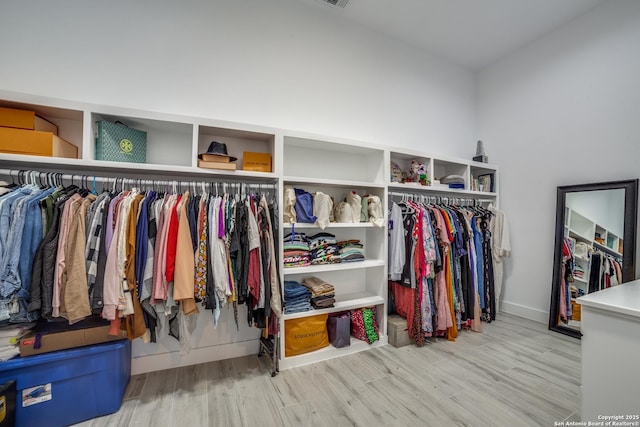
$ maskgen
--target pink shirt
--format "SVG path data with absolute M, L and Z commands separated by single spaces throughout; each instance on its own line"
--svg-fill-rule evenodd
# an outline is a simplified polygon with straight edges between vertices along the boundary
M 62 276 L 66 268 L 66 245 L 71 219 L 70 213 L 71 209 L 71 204 L 82 197 L 78 194 L 73 194 L 64 205 L 59 236 L 58 245 L 54 275 L 53 293 L 52 302 L 52 317 L 60 317 L 60 296 L 61 292 Z

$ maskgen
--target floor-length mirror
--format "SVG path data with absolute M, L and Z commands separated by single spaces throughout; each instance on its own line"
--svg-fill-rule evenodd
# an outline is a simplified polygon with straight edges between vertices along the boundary
M 558 187 L 553 277 L 549 324 L 549 329 L 580 338 L 580 305 L 575 301 L 580 296 L 617 285 L 635 279 L 635 260 L 638 180 L 621 181 Z

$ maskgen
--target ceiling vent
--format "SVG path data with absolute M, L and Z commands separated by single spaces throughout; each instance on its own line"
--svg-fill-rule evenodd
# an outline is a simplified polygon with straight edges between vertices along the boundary
M 343 8 L 349 3 L 349 0 L 319 0 L 325 3 L 327 3 L 331 5 L 336 6 Z

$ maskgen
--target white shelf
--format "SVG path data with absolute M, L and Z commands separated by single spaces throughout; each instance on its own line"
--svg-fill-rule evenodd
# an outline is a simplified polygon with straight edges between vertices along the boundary
M 308 353 L 300 355 L 287 357 L 283 357 L 280 363 L 281 369 L 288 369 L 294 367 L 306 365 L 312 363 L 346 355 L 386 345 L 388 342 L 388 337 L 385 335 L 380 335 L 378 340 L 371 344 L 351 337 L 350 346 L 339 348 L 334 347 L 330 345 L 321 349 Z
M 59 157 L 53 157 L 29 155 L 12 154 L 4 153 L 0 153 L 0 159 L 7 167 L 9 163 L 22 166 L 21 169 L 25 169 L 24 165 L 31 165 L 29 164 L 38 165 L 40 164 L 45 165 L 52 165 L 69 166 L 76 169 L 79 166 L 85 166 L 86 161 L 82 159 L 67 158 Z M 56 167 L 55 169 L 60 169 Z
M 574 279 L 575 281 L 587 284 L 589 283 L 588 281 L 582 278 L 577 278 L 579 277 L 574 276 Z
M 270 172 L 256 172 L 240 170 L 232 171 L 217 170 L 211 169 L 197 168 L 192 169 L 197 173 L 209 175 L 214 176 L 220 175 L 221 176 L 237 177 L 242 177 L 266 179 L 277 179 L 277 174 Z
M 384 189 L 385 185 L 368 182 L 343 180 L 326 179 L 310 178 L 306 177 L 284 176 L 283 178 L 285 185 L 304 184 L 311 184 L 321 186 L 346 187 L 349 188 L 353 187 L 376 188 Z
M 383 260 L 364 260 L 364 261 L 330 264 L 314 265 L 302 267 L 296 267 L 282 268 L 285 275 L 316 273 L 335 271 L 357 269 L 361 269 L 384 266 L 386 262 Z
M 350 223 L 342 223 L 330 222 L 324 230 L 331 228 L 375 228 L 374 224 L 370 222 Z M 283 228 L 292 228 L 292 227 L 296 229 L 301 228 L 312 228 L 317 229 L 322 231 L 319 226 L 315 223 L 283 223 Z
M 574 230 L 570 229 L 569 228 L 569 232 L 570 236 L 576 237 L 579 238 L 579 239 L 589 243 L 596 243 L 591 239 L 582 235 Z
M 345 311 L 358 308 L 380 305 L 384 304 L 384 297 L 370 293 L 365 292 L 361 293 L 347 294 L 336 298 L 336 301 L 333 308 L 314 309 L 309 311 L 297 313 L 285 314 L 283 316 L 285 320 L 300 318 L 329 313 Z
M 276 173 L 255 172 L 239 170 L 232 171 L 226 170 L 219 170 L 193 167 L 189 166 L 165 165 L 143 163 L 124 163 L 107 161 L 89 160 L 82 162 L 90 167 L 108 170 L 140 170 L 153 172 L 154 171 L 162 174 L 175 173 L 186 175 L 208 175 L 212 177 L 216 176 L 233 179 L 233 177 L 237 177 L 261 179 L 277 179 Z
M 610 254 L 618 257 L 622 257 L 622 254 L 610 248 L 595 241 L 593 241 L 594 248 L 599 249 Z
M 401 190 L 404 192 L 417 192 L 447 194 L 463 195 L 476 196 L 497 197 L 497 193 L 493 192 L 488 192 L 474 191 L 462 189 L 454 189 L 446 187 L 434 186 L 425 186 L 408 183 L 401 183 L 391 182 L 387 184 L 390 191 L 397 190 Z
M 222 179 L 232 180 L 240 177 L 244 179 L 265 179 L 276 180 L 278 176 L 274 173 L 256 172 L 238 170 L 234 171 L 205 169 L 188 166 L 142 163 L 130 163 L 94 160 L 24 155 L 17 155 L 1 153 L 0 159 L 8 169 L 13 165 L 18 169 L 24 169 L 32 165 L 40 170 L 48 169 L 58 171 L 62 168 L 69 171 L 78 171 L 90 175 L 100 175 L 100 173 L 118 173 L 125 172 L 130 175 L 135 174 L 149 176 L 150 173 L 165 176 L 169 175 L 186 176 L 199 175 L 203 177 L 208 176 L 214 179 L 218 177 Z
M 497 193 L 495 192 L 474 191 L 470 190 L 457 190 L 459 191 L 463 191 L 465 194 L 472 195 L 484 196 L 495 197 L 497 196 Z M 456 191 L 455 189 L 452 191 Z

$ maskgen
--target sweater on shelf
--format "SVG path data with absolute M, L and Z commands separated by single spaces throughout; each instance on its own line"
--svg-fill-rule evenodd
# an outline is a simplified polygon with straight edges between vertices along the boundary
M 293 232 L 284 236 L 283 243 L 283 247 L 284 267 L 298 267 L 310 265 L 309 244 L 307 237 L 304 233 L 297 233 Z
M 328 283 L 317 277 L 312 276 L 304 279 L 302 283 L 305 287 L 309 289 L 311 293 L 311 303 L 314 308 L 324 308 L 333 307 L 335 300 L 335 289 L 333 285 Z
M 348 240 L 336 243 L 340 249 L 339 252 L 340 252 L 341 262 L 356 262 L 365 260 L 364 250 L 362 245 L 359 240 Z

